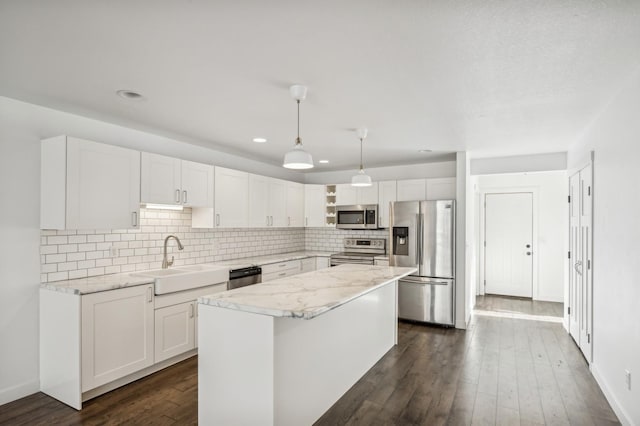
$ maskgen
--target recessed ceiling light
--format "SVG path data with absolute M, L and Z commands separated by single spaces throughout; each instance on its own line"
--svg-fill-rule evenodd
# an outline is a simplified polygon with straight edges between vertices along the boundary
M 257 138 L 253 138 L 253 142 L 258 143 L 263 143 L 267 142 L 267 139 L 265 138 L 259 137 L 255 137 Z
M 429 153 L 433 151 L 429 149 L 428 149 L 422 149 L 417 152 L 422 153 Z
M 123 98 L 130 100 L 141 100 L 145 98 L 139 93 L 134 91 L 128 90 L 119 90 L 115 93 L 117 93 L 117 95 Z
M 329 162 L 329 160 L 319 160 L 319 163 L 324 164 L 328 164 Z

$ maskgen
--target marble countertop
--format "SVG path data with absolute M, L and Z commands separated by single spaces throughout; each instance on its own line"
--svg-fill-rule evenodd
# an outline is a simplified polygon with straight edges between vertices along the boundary
M 135 273 L 128 273 L 112 274 L 100 276 L 47 283 L 41 284 L 40 288 L 67 293 L 72 294 L 80 295 L 118 289 L 128 287 L 147 284 L 154 283 L 154 278 L 139 276 Z
M 219 307 L 272 316 L 310 319 L 329 311 L 391 282 L 415 272 L 415 268 L 344 264 L 339 266 L 287 277 L 281 279 L 206 296 L 199 298 L 199 303 Z
M 301 259 L 311 257 L 328 257 L 334 253 L 329 252 L 309 251 L 298 251 L 294 252 L 284 253 L 279 254 L 248 257 L 214 262 L 217 265 L 223 265 L 228 266 L 232 269 L 253 266 L 260 266 L 269 264 Z

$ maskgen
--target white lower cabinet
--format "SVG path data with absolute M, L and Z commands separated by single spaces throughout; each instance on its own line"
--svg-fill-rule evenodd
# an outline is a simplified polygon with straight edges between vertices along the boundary
M 315 258 L 306 258 L 301 260 L 301 273 L 311 272 L 316 270 L 316 262 Z
M 197 303 L 195 301 L 166 307 L 155 310 L 155 362 L 159 362 L 188 351 L 195 348 L 195 330 L 196 316 L 195 312 Z
M 330 258 L 328 257 L 320 257 L 320 256 L 315 258 L 316 262 L 316 270 L 324 269 L 330 267 Z
M 374 265 L 377 266 L 389 266 L 389 260 L 387 259 L 374 259 Z
M 153 285 L 144 285 L 84 295 L 81 301 L 82 317 L 81 326 L 82 392 L 86 391 L 113 381 L 150 366 L 154 363 L 154 318 Z

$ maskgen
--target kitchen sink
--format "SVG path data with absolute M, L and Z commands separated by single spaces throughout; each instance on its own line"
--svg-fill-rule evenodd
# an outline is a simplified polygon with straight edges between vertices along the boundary
M 131 275 L 137 276 L 153 278 L 154 282 L 155 294 L 158 295 L 187 290 L 227 282 L 229 278 L 229 268 L 225 266 L 207 265 L 190 265 L 168 269 L 161 269 L 137 272 Z

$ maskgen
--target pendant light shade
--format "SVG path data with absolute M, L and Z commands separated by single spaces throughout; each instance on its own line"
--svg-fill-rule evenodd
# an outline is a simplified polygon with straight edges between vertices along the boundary
M 290 86 L 290 93 L 297 103 L 297 129 L 298 129 L 296 141 L 293 149 L 285 154 L 283 163 L 283 167 L 291 169 L 308 169 L 314 167 L 313 160 L 311 154 L 304 150 L 302 145 L 302 141 L 300 137 L 300 102 L 306 98 L 307 88 L 304 86 L 298 85 Z
M 368 130 L 365 126 L 357 130 L 358 136 L 360 140 L 360 168 L 358 174 L 354 175 L 351 181 L 351 185 L 355 187 L 367 187 L 372 185 L 372 180 L 370 176 L 365 173 L 363 165 L 362 156 L 362 150 L 363 140 L 367 137 Z

